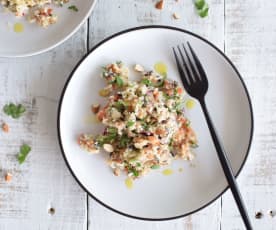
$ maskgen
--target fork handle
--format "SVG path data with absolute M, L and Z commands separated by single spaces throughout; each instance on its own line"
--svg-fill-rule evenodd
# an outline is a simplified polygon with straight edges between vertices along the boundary
M 210 131 L 217 153 L 218 157 L 220 161 L 225 175 L 233 195 L 241 215 L 247 230 L 253 230 L 247 211 L 241 195 L 232 169 L 230 163 L 223 146 L 222 143 L 219 138 L 216 131 L 210 116 L 204 99 L 199 101 L 201 105 L 203 111 Z

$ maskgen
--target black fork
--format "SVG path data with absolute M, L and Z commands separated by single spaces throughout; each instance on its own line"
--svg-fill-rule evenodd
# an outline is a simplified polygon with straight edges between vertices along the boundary
M 251 230 L 253 229 L 241 195 L 237 184 L 235 179 L 234 174 L 221 141 L 218 136 L 206 106 L 205 100 L 205 96 L 207 92 L 208 88 L 208 80 L 205 72 L 197 56 L 188 41 L 187 44 L 187 49 L 183 43 L 182 46 L 177 46 L 177 48 L 173 48 L 173 52 L 175 57 L 179 73 L 185 89 L 188 93 L 190 95 L 198 100 L 201 106 L 205 116 L 212 137 L 217 153 L 218 157 L 220 161 L 225 175 L 235 200 L 245 225 L 247 230 Z

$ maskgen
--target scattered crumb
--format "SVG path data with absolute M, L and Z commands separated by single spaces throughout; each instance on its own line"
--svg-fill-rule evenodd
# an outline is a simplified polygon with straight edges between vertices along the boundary
M 5 181 L 10 182 L 12 178 L 12 174 L 10 173 L 6 173 L 5 177 Z
M 257 219 L 261 219 L 263 216 L 262 212 L 260 211 L 259 211 L 255 213 L 255 218 Z
M 8 124 L 4 122 L 2 125 L 2 128 L 3 132 L 8 133 L 9 132 L 9 128 Z
M 134 70 L 137 72 L 143 72 L 144 71 L 144 67 L 138 64 L 137 63 L 134 67 Z
M 120 170 L 117 168 L 115 168 L 113 172 L 115 176 L 119 176 L 120 174 Z
M 94 114 L 97 114 L 99 112 L 100 106 L 99 104 L 95 104 L 91 106 L 91 109 Z
M 273 218 L 274 217 L 276 213 L 272 210 L 269 210 L 268 212 L 269 216 Z
M 183 168 L 180 167 L 178 170 L 179 172 L 183 172 Z
M 55 214 L 55 210 L 52 206 L 51 208 L 49 208 L 48 212 L 49 214 L 54 215 Z
M 164 6 L 164 0 L 161 0 L 157 2 L 155 6 L 156 9 L 162 10 Z
M 178 19 L 180 19 L 180 15 L 177 13 L 173 13 L 173 18 L 177 20 Z

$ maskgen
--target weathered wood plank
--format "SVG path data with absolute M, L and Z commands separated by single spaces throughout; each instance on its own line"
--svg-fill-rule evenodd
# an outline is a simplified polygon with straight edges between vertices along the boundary
M 87 24 L 80 29 L 78 33 L 61 46 L 49 52 L 35 57 L 18 59 L 0 59 L 0 120 L 7 122 L 10 127 L 10 132 L 6 134 L 0 131 L 0 230 L 21 229 L 56 229 L 86 229 L 86 193 L 82 191 L 74 180 L 66 167 L 58 146 L 56 129 L 58 100 L 62 89 L 69 74 L 77 62 L 87 52 Z M 3 105 L 9 102 L 21 103 L 27 107 L 26 115 L 17 120 L 9 119 L 2 111 Z M 19 166 L 16 155 L 22 142 L 31 145 L 32 150 L 25 163 Z M 14 178 L 9 182 L 4 181 L 5 172 L 11 172 Z M 52 216 L 48 212 L 49 208 L 54 208 L 55 212 Z
M 243 76 L 251 94 L 255 115 L 255 133 L 250 155 L 247 163 L 239 178 L 239 183 L 247 205 L 255 229 L 266 230 L 271 230 L 276 229 L 276 219 L 268 216 L 267 211 L 272 209 L 276 210 L 276 159 L 275 155 L 276 151 L 276 124 L 274 115 L 276 111 L 276 93 L 275 89 L 276 81 L 276 68 L 275 64 L 276 60 L 276 33 L 275 29 L 276 5 L 276 1 L 270 1 L 266 2 L 257 0 L 248 0 L 242 1 L 234 0 L 226 0 L 226 53 L 235 63 Z M 222 216 L 222 230 L 243 229 L 243 225 L 231 194 L 229 192 L 223 197 Z M 261 210 L 265 216 L 260 219 L 255 219 L 255 212 Z
M 157 1 L 139 0 L 119 0 L 115 1 L 103 0 L 99 0 L 94 12 L 90 18 L 90 35 L 89 33 L 90 48 L 103 39 L 112 34 L 131 27 L 156 24 L 169 25 L 183 28 L 199 34 L 207 38 L 223 50 L 224 44 L 224 0 L 215 0 L 209 1 L 210 5 L 210 17 L 203 19 L 196 15 L 192 1 L 179 0 L 178 4 L 175 0 L 169 0 L 165 1 L 165 8 L 161 11 L 155 9 L 154 4 Z M 183 219 L 165 222 L 152 222 L 138 221 L 121 216 L 110 211 L 98 204 L 92 199 L 90 199 L 88 216 L 89 224 L 89 229 L 93 230 L 108 229 L 175 229 L 196 230 L 209 228 L 213 230 L 220 229 L 221 207 L 220 199 L 212 205 L 198 213 Z M 176 12 L 180 15 L 180 19 L 176 20 L 172 18 L 172 14 Z

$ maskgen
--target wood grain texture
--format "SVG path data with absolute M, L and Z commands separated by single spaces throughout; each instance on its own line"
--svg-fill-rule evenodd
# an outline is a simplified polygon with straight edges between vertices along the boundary
M 109 211 L 90 198 L 87 205 L 87 195 L 76 183 L 67 169 L 61 156 L 57 141 L 56 124 L 57 103 L 68 75 L 78 61 L 87 52 L 87 41 L 90 48 L 103 39 L 116 32 L 135 26 L 158 24 L 181 27 L 201 35 L 209 40 L 225 51 L 237 66 L 244 78 L 252 98 L 255 117 L 255 134 L 250 156 L 238 180 L 256 230 L 276 230 L 276 217 L 271 218 L 265 213 L 271 209 L 276 209 L 276 120 L 274 116 L 276 109 L 276 76 L 276 32 L 275 28 L 276 1 L 246 0 L 210 0 L 210 17 L 202 19 L 196 15 L 192 0 L 165 0 L 165 8 L 161 11 L 154 9 L 155 0 L 99 0 L 90 18 L 88 35 L 86 25 L 64 44 L 47 53 L 34 57 L 18 59 L 0 59 L 0 108 L 8 102 L 24 103 L 28 111 L 25 116 L 18 120 L 9 119 L 0 110 L 0 123 L 5 120 L 10 126 L 10 133 L 6 134 L 0 131 L 0 230 L 34 230 L 41 229 L 60 230 L 80 229 L 101 230 L 111 229 L 178 230 L 239 230 L 244 229 L 231 193 L 227 192 L 222 198 L 200 212 L 185 218 L 163 222 L 147 222 L 130 219 Z M 24 165 L 17 164 L 16 155 L 21 143 L 29 143 L 33 149 Z M 11 172 L 13 176 L 12 181 L 8 183 L 4 181 L 5 172 Z M 255 211 L 263 210 L 264 217 L 258 220 L 254 219 Z M 176 12 L 180 15 L 180 20 L 174 20 L 171 15 Z M 50 207 L 55 209 L 55 215 L 47 213 Z
M 0 230 L 63 229 L 86 229 L 86 193 L 82 191 L 74 180 L 66 167 L 58 146 L 56 126 L 58 101 L 65 82 L 69 74 L 77 62 L 87 52 L 87 23 L 78 32 L 75 36 L 59 47 L 50 52 L 29 58 L 15 59 L 0 59 L 0 109 L 0 120 L 9 124 L 11 132 L 7 133 L 0 132 Z M 7 102 L 22 103 L 27 109 L 26 115 L 17 120 L 9 118 L 2 112 L 2 108 Z M 33 148 L 24 164 L 19 165 L 16 158 L 21 143 L 27 143 Z M 14 176 L 10 182 L 4 181 L 5 172 L 9 172 Z M 47 212 L 51 207 L 55 209 L 53 216 Z
M 239 178 L 239 183 L 241 187 L 253 224 L 257 230 L 272 230 L 276 229 L 276 218 L 271 218 L 266 211 L 276 209 L 276 123 L 275 115 L 276 109 L 276 78 L 275 74 L 276 70 L 276 29 L 276 24 L 274 19 L 276 16 L 276 1 L 271 1 L 267 2 L 256 0 L 235 1 L 231 0 L 226 0 L 226 53 L 238 67 L 248 87 L 252 99 L 255 118 L 255 133 L 250 155 L 246 165 Z M 239 230 L 244 228 L 230 193 L 229 192 L 223 197 L 222 216 L 222 229 L 229 230 Z M 260 219 L 255 219 L 255 212 L 262 210 L 264 217 Z
M 165 1 L 165 5 L 162 11 L 155 9 L 154 4 L 157 1 L 143 0 L 119 0 L 115 1 L 105 0 L 99 0 L 93 13 L 90 18 L 89 43 L 91 48 L 103 39 L 112 34 L 128 28 L 145 25 L 167 25 L 174 26 L 189 30 L 203 36 L 211 41 L 221 49 L 224 47 L 224 1 L 217 0 L 209 1 L 211 6 L 210 17 L 203 19 L 196 14 L 192 1 L 179 0 L 179 2 L 172 0 Z M 221 208 L 221 199 L 220 199 L 207 208 L 195 214 L 188 217 L 176 220 L 163 222 L 150 222 L 135 220 L 119 215 L 108 210 L 100 205 L 92 199 L 89 199 L 89 209 L 88 214 L 89 230 L 113 229 L 117 230 L 122 229 L 130 229 L 161 230 L 165 229 L 184 230 L 196 230 L 205 229 L 216 230 L 220 230 Z M 172 19 L 172 16 L 175 12 L 181 16 L 179 20 Z

